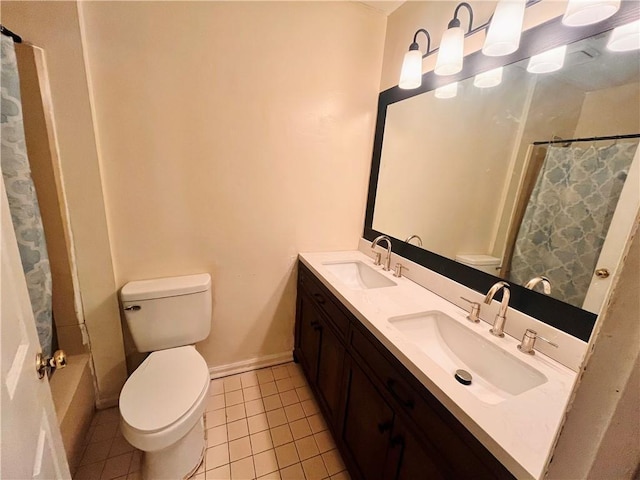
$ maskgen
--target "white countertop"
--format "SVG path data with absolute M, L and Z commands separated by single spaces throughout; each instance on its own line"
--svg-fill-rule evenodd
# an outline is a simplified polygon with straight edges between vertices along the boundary
M 519 341 L 507 335 L 503 338 L 493 337 L 486 322 L 475 324 L 465 320 L 467 312 L 408 279 L 393 277 L 392 273 L 382 271 L 381 267 L 374 267 L 371 258 L 358 251 L 301 253 L 299 259 L 315 273 L 322 282 L 369 331 L 394 354 L 399 361 L 499 460 L 518 478 L 543 478 L 552 447 L 555 442 L 577 375 L 574 371 L 540 353 L 532 356 L 521 354 L 517 349 Z M 549 381 L 537 387 L 496 404 L 484 403 L 454 379 L 450 372 L 443 369 L 387 322 L 388 317 L 411 314 L 431 310 L 440 310 L 492 343 L 507 351 L 545 375 Z M 396 282 L 396 286 L 357 291 L 344 284 L 325 267 L 324 263 L 360 260 Z

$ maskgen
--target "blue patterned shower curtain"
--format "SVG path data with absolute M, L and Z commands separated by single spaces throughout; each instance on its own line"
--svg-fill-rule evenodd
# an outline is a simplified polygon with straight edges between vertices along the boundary
M 0 141 L 1 145 L 0 164 L 27 285 L 40 342 L 44 355 L 51 356 L 52 344 L 52 280 L 42 220 L 34 186 L 31 176 L 25 141 L 18 71 L 13 40 L 1 35 L 1 76 L 0 80 L 1 100 L 0 116 L 1 120 Z
M 598 148 L 593 145 L 585 149 L 578 146 L 565 147 L 549 146 L 542 168 L 528 203 L 516 241 L 511 265 L 510 280 L 522 285 L 535 276 L 544 275 L 550 279 L 552 286 L 551 296 L 582 308 L 606 235 L 637 147 L 637 143 L 617 143 L 613 145 Z

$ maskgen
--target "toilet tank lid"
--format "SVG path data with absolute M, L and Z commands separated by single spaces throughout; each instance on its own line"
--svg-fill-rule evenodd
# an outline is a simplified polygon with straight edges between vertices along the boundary
M 469 265 L 496 265 L 496 266 L 500 264 L 500 259 L 496 257 L 484 254 L 459 254 L 455 256 L 456 261 Z
M 192 275 L 133 281 L 126 284 L 121 291 L 121 297 L 122 301 L 132 301 L 154 299 L 203 292 L 210 288 L 211 284 L 211 278 L 209 273 Z

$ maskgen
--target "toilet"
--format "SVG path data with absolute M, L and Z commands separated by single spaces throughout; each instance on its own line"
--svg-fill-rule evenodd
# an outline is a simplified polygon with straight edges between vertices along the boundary
M 193 344 L 206 338 L 210 334 L 211 318 L 211 278 L 209 274 L 192 275 L 130 282 L 123 287 L 120 294 L 126 320 L 136 347 L 139 352 L 152 352 L 126 381 L 119 398 L 121 432 L 130 444 L 143 451 L 142 475 L 145 480 L 160 479 L 184 479 L 192 475 L 202 462 L 206 446 L 203 417 L 210 381 L 209 370 L 205 360 L 196 350 Z

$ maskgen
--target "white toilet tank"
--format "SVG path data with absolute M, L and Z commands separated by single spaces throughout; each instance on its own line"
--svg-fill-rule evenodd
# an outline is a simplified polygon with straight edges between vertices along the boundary
M 454 258 L 458 262 L 470 266 L 476 269 L 495 276 L 499 275 L 501 259 L 493 256 L 482 254 L 459 254 Z
M 210 334 L 212 305 L 211 292 L 211 278 L 209 274 L 190 275 L 129 282 L 121 290 L 120 295 L 124 310 L 125 317 L 137 349 L 141 352 L 149 352 L 192 344 L 204 340 Z

